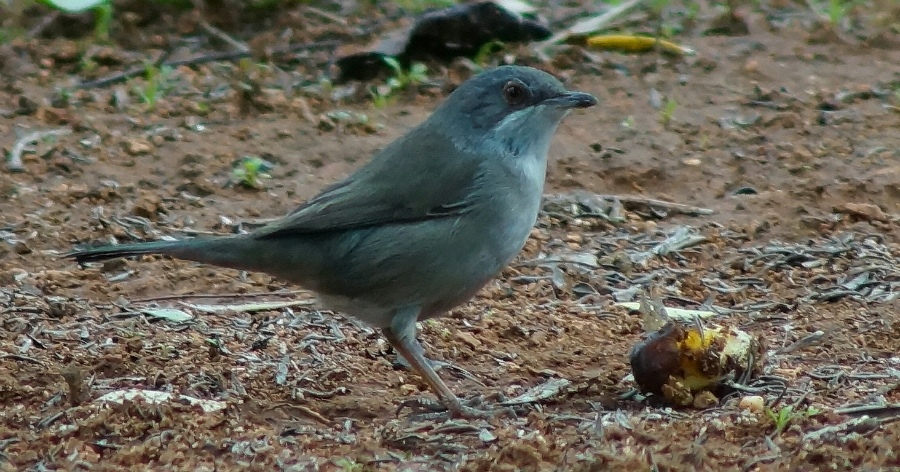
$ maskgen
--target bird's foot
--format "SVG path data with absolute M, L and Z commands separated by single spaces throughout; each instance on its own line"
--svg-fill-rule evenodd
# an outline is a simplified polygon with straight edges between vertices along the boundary
M 427 363 L 435 372 L 439 372 L 443 368 L 453 366 L 449 363 L 428 358 L 426 358 Z M 393 364 L 395 368 L 401 368 L 409 370 L 412 370 L 410 363 L 402 356 L 397 356 L 397 357 Z

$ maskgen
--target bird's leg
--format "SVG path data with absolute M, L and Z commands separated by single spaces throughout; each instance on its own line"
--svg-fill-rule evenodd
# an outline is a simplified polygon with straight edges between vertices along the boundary
M 416 330 L 415 322 L 418 316 L 418 310 L 404 310 L 398 312 L 393 318 L 391 327 L 383 328 L 383 335 L 397 352 L 401 356 L 407 361 L 414 372 L 421 376 L 428 386 L 437 396 L 439 401 L 454 417 L 489 417 L 493 415 L 489 412 L 478 410 L 464 405 L 439 377 L 423 354 L 423 349 L 415 338 Z
M 433 359 L 424 356 L 424 349 L 420 343 L 416 341 L 413 344 L 413 348 L 417 350 L 421 354 L 422 354 L 429 366 L 436 372 L 438 372 L 445 367 L 450 366 L 451 364 Z M 396 363 L 406 369 L 413 369 L 407 358 L 401 355 L 397 355 Z

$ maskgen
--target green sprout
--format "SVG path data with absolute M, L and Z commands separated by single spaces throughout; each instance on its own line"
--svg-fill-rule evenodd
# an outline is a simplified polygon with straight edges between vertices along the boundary
M 779 409 L 777 412 L 767 407 L 764 410 L 767 416 L 771 419 L 775 426 L 775 430 L 772 434 L 772 436 L 780 435 L 789 425 L 794 418 L 794 414 L 793 409 L 789 404 Z
M 837 26 L 849 12 L 853 5 L 853 1 L 843 0 L 829 0 L 825 10 L 828 18 L 831 25 Z
M 698 17 L 700 13 L 700 6 L 699 2 L 695 1 L 691 1 L 686 5 L 685 14 L 685 18 L 692 21 Z M 730 7 L 730 2 L 728 2 L 728 3 Z
M 93 58 L 83 54 L 79 62 L 79 68 L 81 72 L 89 73 L 96 70 L 99 67 L 97 62 Z
M 361 113 L 357 113 L 340 110 L 335 110 L 326 113 L 325 115 L 331 120 L 336 123 L 344 123 L 352 126 L 354 125 L 364 127 L 371 125 L 368 115 Z
M 417 85 L 423 83 L 427 78 L 427 67 L 421 63 L 413 63 L 407 73 L 396 58 L 386 56 L 382 59 L 393 70 L 393 75 L 388 79 L 387 84 L 392 90 L 401 90 L 413 85 Z
M 147 105 L 151 109 L 155 108 L 158 100 L 166 95 L 173 87 L 174 68 L 167 66 L 158 67 L 148 64 L 145 71 L 145 83 L 141 86 L 134 86 L 133 90 L 139 97 L 141 101 Z
M 246 156 L 234 162 L 232 171 L 231 182 L 240 184 L 246 188 L 255 189 L 259 189 L 263 188 L 262 178 L 263 179 L 272 177 L 268 172 L 272 170 L 274 166 L 272 163 L 256 156 Z
M 799 419 L 808 418 L 821 414 L 821 410 L 811 406 L 804 411 L 795 411 L 793 406 L 789 405 L 784 405 L 777 412 L 768 407 L 765 408 L 765 413 L 775 425 L 775 429 L 772 434 L 772 437 L 780 435 L 791 423 Z
M 412 13 L 420 13 L 433 8 L 446 8 L 455 5 L 455 0 L 395 0 L 395 2 L 399 7 Z
M 489 57 L 496 52 L 503 49 L 505 45 L 502 41 L 496 40 L 489 42 L 480 47 L 478 51 L 473 58 L 473 62 L 478 66 L 482 68 L 487 66 Z
M 388 104 L 395 93 L 414 85 L 419 85 L 427 80 L 427 67 L 421 63 L 413 63 L 408 71 L 404 69 L 400 63 L 396 58 L 385 56 L 383 60 L 388 67 L 393 71 L 392 76 L 388 79 L 384 85 L 371 87 L 369 92 L 372 97 L 375 108 L 383 108 Z
M 649 0 L 647 5 L 653 14 L 657 16 L 661 16 L 663 12 L 670 4 L 671 0 Z
M 662 124 L 665 128 L 668 128 L 678 104 L 674 99 L 667 98 L 660 111 L 660 120 Z
M 111 1 L 108 0 L 101 3 L 95 8 L 96 22 L 94 31 L 95 37 L 99 42 L 108 42 L 110 37 L 110 28 L 112 21 L 113 10 Z
M 853 8 L 860 4 L 862 0 L 818 0 L 815 2 L 809 1 L 810 7 L 814 10 L 816 14 L 821 16 L 826 19 L 832 28 L 840 26 L 843 21 Z
M 206 101 L 200 101 L 194 103 L 194 111 L 198 114 L 202 116 L 207 115 L 210 111 L 210 103 Z
M 329 78 L 325 77 L 320 77 L 318 84 L 321 88 L 322 93 L 325 95 L 331 95 L 334 90 L 334 84 Z
M 389 104 L 391 97 L 391 88 L 374 86 L 369 89 L 369 92 L 372 98 L 374 106 L 379 109 L 384 108 Z
M 364 465 L 354 460 L 347 458 L 343 457 L 341 458 L 333 459 L 332 462 L 335 465 L 341 468 L 342 471 L 347 472 L 360 472 L 364 470 Z

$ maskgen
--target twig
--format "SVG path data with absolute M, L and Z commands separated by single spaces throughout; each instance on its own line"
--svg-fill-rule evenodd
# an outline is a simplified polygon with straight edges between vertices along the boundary
M 55 10 L 49 14 L 44 16 L 39 22 L 25 33 L 25 38 L 33 38 L 39 35 L 49 26 L 60 16 L 61 12 L 60 10 Z
M 673 234 L 655 246 L 650 249 L 652 253 L 659 256 L 665 256 L 670 254 L 696 245 L 707 241 L 706 237 L 699 235 L 692 234 L 692 230 L 687 227 L 679 227 Z
M 883 417 L 900 416 L 900 404 L 873 404 L 871 405 L 860 405 L 834 409 L 833 412 L 837 414 L 852 415 L 866 415 L 874 417 Z
M 312 14 L 328 21 L 334 23 L 344 26 L 349 25 L 346 19 L 342 17 L 320 9 L 309 5 L 303 5 L 303 11 Z
M 780 349 L 775 353 L 779 354 L 786 354 L 820 343 L 826 334 L 823 330 L 819 330 L 791 344 Z
M 63 129 L 40 131 L 30 133 L 20 138 L 14 145 L 9 157 L 8 166 L 11 171 L 18 172 L 24 171 L 24 165 L 22 159 L 22 155 L 26 147 L 38 141 L 51 136 L 60 136 L 70 134 L 72 130 L 64 127 Z
M 44 363 L 34 358 L 21 355 L 13 354 L 5 354 L 0 356 L 0 360 L 9 358 L 14 360 L 26 362 L 30 362 L 38 365 L 42 365 Z
M 598 198 L 609 200 L 613 200 L 617 199 L 624 204 L 625 203 L 639 204 L 672 211 L 678 213 L 685 214 L 690 216 L 709 215 L 715 214 L 713 210 L 689 205 L 649 198 L 636 196 L 597 195 Z
M 565 389 L 573 383 L 570 380 L 562 378 L 552 378 L 541 384 L 530 389 L 518 397 L 501 402 L 499 403 L 504 406 L 509 406 L 535 403 L 563 394 Z
M 300 306 L 307 306 L 315 304 L 315 300 L 310 299 L 306 300 L 281 301 L 265 301 L 253 303 L 241 303 L 234 305 L 225 304 L 219 305 L 202 305 L 179 302 L 178 303 L 188 308 L 210 314 L 223 314 L 246 313 L 275 310 Z
M 878 428 L 881 422 L 872 417 L 863 414 L 863 416 L 835 425 L 828 426 L 815 431 L 810 432 L 804 435 L 803 442 L 812 441 L 823 440 L 828 437 L 840 434 L 843 436 L 852 433 L 865 434 Z
M 300 96 L 295 98 L 299 106 L 301 116 L 311 123 L 316 124 L 318 121 L 315 116 L 312 112 L 308 102 L 304 97 Z
M 236 50 L 244 52 L 249 52 L 250 48 L 244 43 L 233 38 L 223 31 L 213 26 L 204 19 L 200 19 L 199 24 L 205 31 L 235 48 Z
M 588 34 L 599 31 L 610 23 L 616 18 L 641 3 L 642 0 L 628 0 L 616 6 L 597 16 L 582 20 L 552 36 L 552 37 L 536 46 L 539 51 L 544 51 L 547 47 L 560 42 L 574 35 Z
M 743 466 L 743 471 L 751 471 L 756 465 L 778 459 L 782 453 L 781 449 L 773 442 L 771 438 L 767 436 L 764 440 L 772 453 L 764 456 L 759 456 L 751 460 Z
M 201 299 L 230 298 L 255 298 L 267 296 L 289 297 L 301 294 L 307 294 L 311 292 L 304 290 L 295 290 L 291 291 L 270 292 L 252 293 L 236 293 L 214 294 L 179 294 L 130 300 L 132 304 L 158 301 L 177 300 L 194 298 Z
M 631 259 L 634 264 L 644 265 L 652 258 L 656 256 L 664 257 L 670 254 L 699 244 L 707 241 L 706 237 L 698 235 L 692 233 L 691 229 L 687 227 L 678 227 L 675 232 L 649 250 L 632 255 Z
M 228 51 L 203 54 L 187 59 L 160 62 L 156 65 L 160 67 L 164 66 L 175 68 L 182 66 L 195 65 L 218 61 L 227 61 L 240 59 L 252 56 L 252 51 Z M 130 79 L 145 72 L 146 66 L 142 65 L 95 80 L 81 82 L 75 87 L 83 89 L 103 87 Z M 327 40 L 297 44 L 273 50 L 272 55 L 282 55 L 300 51 L 330 48 L 338 46 L 339 42 L 335 40 Z
M 710 209 L 638 196 L 625 196 L 597 194 L 581 191 L 577 191 L 569 193 L 546 195 L 542 212 L 546 215 L 551 216 L 564 220 L 573 216 L 580 218 L 599 218 L 614 223 L 624 221 L 622 210 L 624 204 L 637 205 L 692 216 L 710 215 L 716 213 Z
M 295 409 L 304 415 L 324 425 L 333 425 L 330 421 L 319 413 L 307 407 L 286 402 L 283 402 L 269 407 L 270 410 L 275 410 L 280 408 Z

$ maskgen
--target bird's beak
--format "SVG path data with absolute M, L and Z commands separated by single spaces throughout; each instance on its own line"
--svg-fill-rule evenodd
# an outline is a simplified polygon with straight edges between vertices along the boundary
M 554 106 L 565 109 L 580 108 L 587 108 L 595 105 L 599 102 L 595 97 L 590 94 L 581 92 L 567 92 L 558 96 L 544 100 L 543 104 Z

